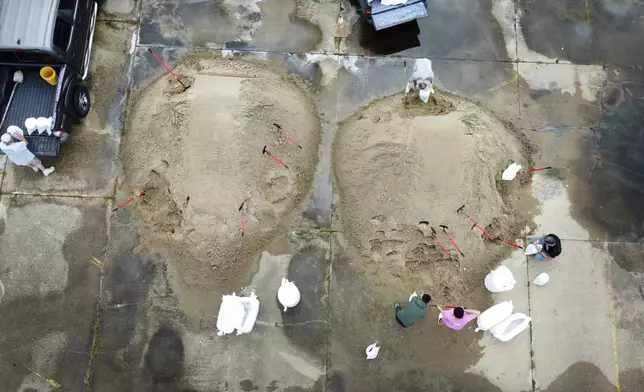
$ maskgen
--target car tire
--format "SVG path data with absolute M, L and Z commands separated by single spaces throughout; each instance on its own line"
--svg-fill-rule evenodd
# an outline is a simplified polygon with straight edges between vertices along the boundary
M 74 89 L 71 99 L 71 103 L 74 113 L 77 118 L 83 118 L 87 116 L 90 110 L 91 104 L 89 92 L 86 87 L 81 85 L 76 85 Z

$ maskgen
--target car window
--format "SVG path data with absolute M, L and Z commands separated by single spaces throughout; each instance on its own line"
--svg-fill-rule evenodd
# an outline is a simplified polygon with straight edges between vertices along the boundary
M 72 26 L 71 22 L 64 17 L 58 16 L 56 19 L 53 38 L 53 44 L 61 50 L 66 51 L 68 47 L 70 42 Z
M 73 12 L 76 4 L 76 0 L 60 0 L 59 5 L 59 13 L 61 12 L 65 14 L 68 14 L 69 17 L 73 17 Z
M 76 5 L 76 0 L 60 0 L 58 10 L 54 31 L 53 44 L 61 50 L 66 51 L 70 43 L 74 14 L 74 8 Z

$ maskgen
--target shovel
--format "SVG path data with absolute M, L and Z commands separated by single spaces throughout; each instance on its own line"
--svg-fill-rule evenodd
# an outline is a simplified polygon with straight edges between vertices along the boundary
M 542 171 L 547 170 L 552 168 L 550 167 L 534 168 L 529 170 L 521 171 L 522 166 L 515 163 L 512 163 L 505 169 L 502 175 L 502 180 L 509 181 L 513 180 L 516 176 L 521 174 Z
M 24 77 L 22 71 L 18 70 L 14 72 L 13 79 L 14 85 L 9 100 L 6 107 L 1 120 L 0 121 L 0 129 L 4 123 L 7 114 L 14 96 L 14 94 L 18 85 L 23 83 L 24 79 Z

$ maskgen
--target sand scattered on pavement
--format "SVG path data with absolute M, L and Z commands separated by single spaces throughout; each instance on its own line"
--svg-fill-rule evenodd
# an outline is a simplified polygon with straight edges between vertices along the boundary
M 472 225 L 465 216 L 455 213 L 458 207 L 465 204 L 467 212 L 494 233 L 513 241 L 528 230 L 536 203 L 531 195 L 528 175 L 506 184 L 500 181 L 501 172 L 512 160 L 530 166 L 530 148 L 525 140 L 501 121 L 474 103 L 442 91 L 438 91 L 427 106 L 409 95 L 398 94 L 375 101 L 357 112 L 340 125 L 334 147 L 334 160 L 336 179 L 339 185 L 341 217 L 343 230 L 374 285 L 382 287 L 383 296 L 402 290 L 430 292 L 440 302 L 463 301 L 476 289 L 481 288 L 483 275 L 513 249 L 482 238 L 481 231 L 471 230 Z M 442 231 L 440 224 L 448 225 L 450 233 L 464 253 L 466 258 L 459 256 Z M 452 254 L 447 258 L 430 237 L 431 226 L 437 230 L 439 240 Z
M 142 222 L 142 241 L 148 246 L 163 253 L 168 261 L 168 270 L 184 310 L 190 315 L 212 315 L 219 307 L 219 294 L 236 291 L 246 282 L 263 247 L 280 226 L 287 215 L 308 193 L 316 160 L 320 128 L 319 120 L 310 99 L 294 79 L 277 73 L 260 64 L 243 60 L 201 56 L 187 58 L 176 69 L 192 86 L 186 91 L 165 74 L 138 93 L 128 117 L 128 126 L 122 145 L 122 170 L 126 185 L 135 194 L 141 186 L 147 193 L 136 205 L 136 212 Z M 277 123 L 304 148 L 300 150 L 280 135 L 272 123 Z M 288 170 L 261 153 L 264 145 L 288 165 Z M 245 237 L 240 234 L 241 216 L 238 208 L 245 199 Z

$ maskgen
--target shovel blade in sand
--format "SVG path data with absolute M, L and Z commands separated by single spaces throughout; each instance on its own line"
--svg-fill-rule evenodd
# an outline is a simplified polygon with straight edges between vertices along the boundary
M 516 176 L 522 166 L 515 163 L 512 163 L 505 169 L 502 175 L 502 180 L 509 181 L 513 180 Z

